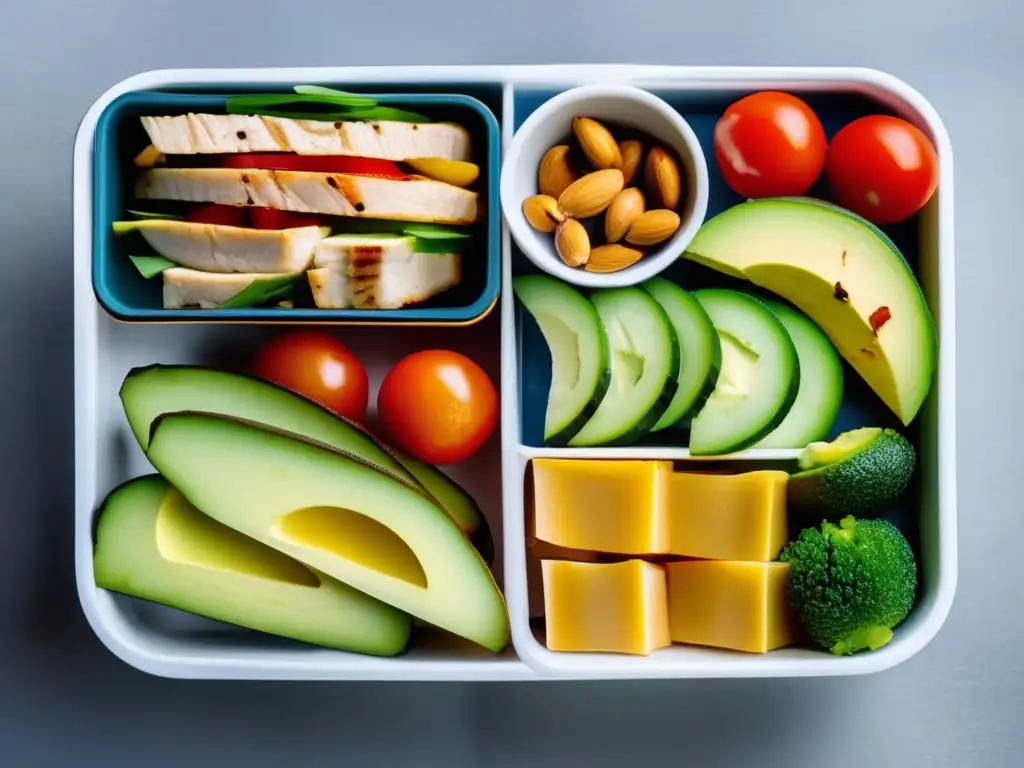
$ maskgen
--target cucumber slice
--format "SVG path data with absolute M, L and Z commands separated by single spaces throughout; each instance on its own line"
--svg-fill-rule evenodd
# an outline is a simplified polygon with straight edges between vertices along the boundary
M 597 310 L 585 297 L 568 285 L 548 275 L 530 275 L 513 278 L 513 289 L 523 306 L 537 322 L 549 348 L 552 361 L 552 372 L 545 419 L 544 438 L 548 445 L 565 445 L 589 420 L 596 411 L 609 386 L 610 368 L 608 343 Z
M 773 431 L 785 418 L 796 396 L 800 378 L 798 357 L 794 345 L 782 324 L 765 304 L 750 295 L 727 289 L 702 289 L 692 293 L 708 313 L 720 337 L 722 365 L 716 388 L 691 424 L 689 448 L 692 455 L 713 455 L 730 453 L 749 447 Z
M 596 412 L 586 424 L 569 442 L 570 446 L 627 445 L 640 440 L 662 416 L 675 395 L 679 368 L 679 348 L 671 322 L 662 307 L 648 294 L 636 287 L 599 289 L 591 295 L 591 301 L 599 314 L 611 352 L 611 385 Z
M 824 332 L 806 315 L 789 305 L 778 301 L 764 300 L 766 304 L 785 327 L 797 351 L 800 373 L 798 391 L 794 402 L 782 423 L 766 437 L 752 447 L 759 448 L 804 448 L 810 443 L 825 440 L 837 419 L 844 395 L 843 365 L 840 355 Z
M 680 363 L 676 393 L 665 412 L 651 430 L 657 431 L 672 427 L 684 428 L 702 407 L 716 386 L 721 364 L 721 348 L 718 335 L 710 318 L 700 303 L 689 293 L 676 284 L 663 278 L 652 278 L 639 286 L 648 293 L 662 306 L 672 324 L 679 345 Z

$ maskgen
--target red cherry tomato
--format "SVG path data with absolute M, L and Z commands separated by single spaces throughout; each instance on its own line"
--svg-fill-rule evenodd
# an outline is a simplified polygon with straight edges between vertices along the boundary
M 359 360 L 344 344 L 325 334 L 312 331 L 297 331 L 283 334 L 272 339 L 258 351 L 251 365 L 251 371 L 255 375 L 283 386 L 317 403 L 343 417 L 360 422 L 364 420 L 368 404 L 369 390 L 367 373 Z
M 805 102 L 790 94 L 773 91 L 762 91 L 742 98 L 728 107 L 715 126 L 714 147 L 717 161 L 726 182 L 737 193 L 748 198 L 803 195 L 820 176 L 825 163 L 827 143 L 823 127 L 814 112 Z
M 464 460 L 477 451 L 493 432 L 498 419 L 498 394 L 487 374 L 473 361 L 458 353 L 442 350 L 428 350 L 412 354 L 399 361 L 387 374 L 378 393 L 377 406 L 382 428 L 392 443 L 425 462 L 432 464 L 447 464 Z
M 248 225 L 247 210 L 243 207 L 211 203 L 192 207 L 186 213 L 185 217 L 188 222 L 243 227 Z
M 297 227 L 318 226 L 319 220 L 315 214 L 302 213 L 262 207 L 253 207 L 249 209 L 252 227 L 258 229 L 272 229 L 277 230 Z
M 837 203 L 880 225 L 896 223 L 905 220 L 922 208 L 935 191 L 938 179 L 938 160 L 936 151 L 923 132 L 905 120 L 893 116 L 874 115 L 860 118 L 843 127 L 832 139 L 828 152 L 826 175 Z

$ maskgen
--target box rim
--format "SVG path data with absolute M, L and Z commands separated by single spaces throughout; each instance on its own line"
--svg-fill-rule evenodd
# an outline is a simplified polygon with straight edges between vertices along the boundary
M 83 471 L 89 462 L 95 462 L 95 447 L 86 443 L 96 435 L 97 374 L 87 370 L 98 354 L 97 304 L 90 277 L 91 253 L 91 148 L 97 117 L 114 98 L 127 91 L 145 88 L 235 82 L 326 82 L 358 77 L 365 85 L 396 80 L 413 83 L 449 84 L 469 80 L 503 86 L 506 104 L 513 89 L 535 85 L 567 87 L 590 82 L 627 83 L 645 87 L 703 89 L 743 86 L 753 88 L 767 83 L 794 88 L 848 84 L 874 88 L 909 106 L 929 128 L 936 145 L 942 170 L 937 197 L 938 257 L 938 309 L 941 339 L 936 413 L 938 436 L 938 564 L 934 600 L 913 634 L 890 650 L 848 658 L 865 662 L 849 664 L 846 659 L 828 660 L 829 671 L 812 671 L 806 661 L 793 665 L 783 660 L 772 675 L 724 674 L 720 664 L 682 675 L 615 674 L 617 678 L 664 677 L 801 676 L 824 674 L 861 674 L 891 668 L 915 655 L 936 636 L 949 614 L 957 586 L 957 543 L 955 429 L 955 309 L 952 147 L 943 122 L 929 102 L 906 82 L 881 70 L 859 67 L 688 66 L 612 64 L 483 65 L 181 69 L 159 69 L 137 73 L 114 84 L 95 100 L 78 124 L 73 152 L 73 216 L 75 295 L 75 492 L 76 580 L 80 604 L 93 631 L 112 652 L 127 663 L 152 674 L 183 678 L 395 680 L 392 674 L 361 673 L 359 666 L 331 675 L 312 669 L 302 676 L 280 666 L 272 669 L 219 666 L 214 675 L 199 674 L 200 666 L 188 660 L 166 660 L 122 644 L 102 621 L 92 593 L 90 525 L 97 473 Z M 534 668 L 521 661 L 451 661 L 452 673 L 423 661 L 414 675 L 403 674 L 401 680 L 595 679 L 607 677 L 590 670 L 567 675 Z M 505 341 L 506 326 L 511 323 L 512 296 L 501 289 L 509 272 L 508 230 L 502 220 L 501 282 L 499 286 L 503 338 L 501 367 L 503 384 L 518 386 L 513 353 Z M 520 459 L 517 429 L 503 429 L 502 446 L 503 507 L 509 511 L 510 480 Z M 521 515 L 503 514 L 507 576 L 511 557 L 525 557 L 525 542 L 520 531 L 520 552 L 513 551 L 516 518 L 522 528 Z M 519 424 L 515 406 L 503 397 L 502 420 Z M 506 591 L 525 601 L 525 579 L 520 593 L 519 579 L 506 579 Z M 484 673 L 483 665 L 509 666 L 498 678 Z M 501 127 L 503 145 L 513 116 L 504 114 Z

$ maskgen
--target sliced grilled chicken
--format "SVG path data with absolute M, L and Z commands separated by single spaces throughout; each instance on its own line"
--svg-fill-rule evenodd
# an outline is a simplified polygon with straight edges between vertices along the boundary
M 400 161 L 413 158 L 434 157 L 455 160 L 469 160 L 471 156 L 471 138 L 465 127 L 449 123 L 409 123 L 389 121 L 366 121 L 336 122 L 261 116 L 190 113 L 177 116 L 142 116 L 141 121 L 155 149 L 164 154 L 201 154 L 280 151 L 312 155 L 344 155 Z
M 210 273 L 179 267 L 166 269 L 162 274 L 163 282 L 163 304 L 165 309 L 197 308 L 208 309 L 219 306 L 254 282 L 264 280 L 280 281 L 280 275 L 230 273 Z
M 458 284 L 461 280 L 461 260 L 459 254 L 418 253 L 413 250 L 414 239 L 407 237 L 380 237 L 369 235 L 338 235 L 321 240 L 314 249 L 314 267 L 307 274 L 316 305 L 321 308 L 394 309 L 426 300 Z
M 168 220 L 150 219 L 118 223 L 115 230 L 123 232 L 138 230 L 149 244 L 162 256 L 184 267 L 207 272 L 226 273 L 287 273 L 303 271 L 311 265 L 315 244 L 330 233 L 330 228 L 314 226 L 272 230 Z
M 477 218 L 477 193 L 448 184 L 420 177 L 403 180 L 392 180 L 373 177 L 314 172 L 223 168 L 154 168 L 144 172 L 137 181 L 135 193 L 138 198 L 220 203 L 231 205 L 252 205 L 299 212 L 453 224 L 470 224 Z

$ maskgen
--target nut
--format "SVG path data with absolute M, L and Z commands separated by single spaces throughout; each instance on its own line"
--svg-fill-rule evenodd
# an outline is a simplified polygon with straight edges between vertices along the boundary
M 608 243 L 593 249 L 585 266 L 586 271 L 597 273 L 611 273 L 624 269 L 640 260 L 644 255 L 643 251 L 637 248 L 633 248 L 616 243 Z
M 615 197 L 623 188 L 623 176 L 621 171 L 616 169 L 605 169 L 588 174 L 577 180 L 564 190 L 558 199 L 558 207 L 567 216 L 574 218 L 587 218 L 603 212 Z
M 534 195 L 524 200 L 522 209 L 525 217 L 532 227 L 542 232 L 549 233 L 555 231 L 558 224 L 566 218 L 558 208 L 557 199 L 547 195 Z
M 615 243 L 624 237 L 634 222 L 645 211 L 645 201 L 642 193 L 636 186 L 622 190 L 612 201 L 605 213 L 604 229 L 606 240 L 610 243 Z
M 658 206 L 671 210 L 676 210 L 680 201 L 681 191 L 681 180 L 679 167 L 675 160 L 669 152 L 660 147 L 653 147 L 648 153 L 645 165 L 645 183 L 648 193 Z
M 619 143 L 619 147 L 622 158 L 622 164 L 621 169 L 624 176 L 624 185 L 629 186 L 632 182 L 640 165 L 643 154 L 643 147 L 640 141 L 636 140 L 626 140 Z
M 571 267 L 575 267 L 587 263 L 590 255 L 590 242 L 588 233 L 582 224 L 574 219 L 566 219 L 556 227 L 554 242 L 556 250 L 564 263 Z
M 538 173 L 538 184 L 540 193 L 557 199 L 568 186 L 578 179 L 578 175 L 573 169 L 569 161 L 570 146 L 564 145 L 557 145 L 547 151 L 540 162 Z
M 674 211 L 663 209 L 656 209 L 645 212 L 633 223 L 625 237 L 626 242 L 634 245 L 645 246 L 655 245 L 671 237 L 678 229 L 680 225 L 680 217 Z
M 617 143 L 608 129 L 598 121 L 588 117 L 575 117 L 572 124 L 573 129 L 582 150 L 588 161 L 596 170 L 600 170 L 613 168 L 617 169 L 621 168 L 623 159 Z

